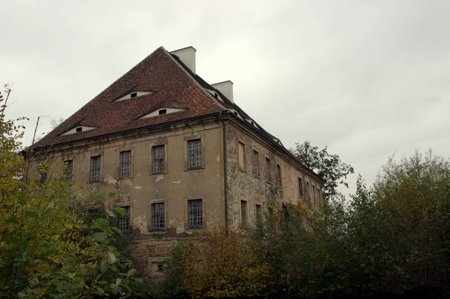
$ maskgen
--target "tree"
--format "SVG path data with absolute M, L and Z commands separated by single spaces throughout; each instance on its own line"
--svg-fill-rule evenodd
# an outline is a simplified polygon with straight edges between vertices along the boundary
M 122 256 L 116 245 L 116 240 L 122 236 L 117 228 L 110 226 L 110 218 L 114 213 L 102 209 L 95 217 L 89 213 L 91 207 L 76 204 L 72 199 L 68 182 L 63 179 L 53 179 L 44 184 L 23 181 L 26 162 L 19 153 L 20 145 L 21 128 L 12 121 L 4 119 L 6 105 L 2 105 L 0 112 L 0 297 L 11 298 L 25 297 L 32 298 L 52 297 L 65 298 L 79 297 L 88 298 L 103 296 L 126 297 L 135 294 L 133 287 L 139 284 L 140 280 L 136 276 L 136 272 L 130 265 L 129 261 Z M 0 95 L 0 105 L 4 98 Z
M 323 192 L 326 198 L 329 199 L 338 194 L 337 187 L 341 184 L 347 187 L 349 186 L 345 180 L 349 174 L 355 173 L 352 166 L 341 161 L 339 155 L 327 153 L 327 147 L 320 150 L 317 146 L 311 146 L 310 142 L 306 141 L 303 144 L 296 143 L 295 148 L 290 150 L 300 162 L 320 176 L 324 181 Z

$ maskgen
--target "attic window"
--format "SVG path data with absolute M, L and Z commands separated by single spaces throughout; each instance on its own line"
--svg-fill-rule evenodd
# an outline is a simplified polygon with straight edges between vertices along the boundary
M 134 91 L 127 94 L 126 94 L 119 98 L 113 101 L 115 102 L 119 102 L 127 100 L 134 98 L 135 98 L 151 94 L 153 93 L 149 91 Z
M 159 115 L 163 115 L 167 113 L 167 110 L 165 109 L 160 109 L 159 111 Z
M 79 132 L 82 132 L 82 127 L 77 127 L 76 130 L 77 134 Z

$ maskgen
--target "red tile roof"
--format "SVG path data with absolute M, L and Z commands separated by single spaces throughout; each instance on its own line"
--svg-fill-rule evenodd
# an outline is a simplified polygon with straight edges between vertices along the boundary
M 196 80 L 197 76 L 189 71 L 179 60 L 164 49 L 160 47 L 137 65 L 107 88 L 38 142 L 31 147 L 34 148 L 44 147 L 128 131 L 166 123 L 218 113 L 226 109 L 201 86 L 201 81 Z M 143 116 L 159 108 L 180 108 L 186 110 L 151 118 L 139 119 Z M 150 94 L 117 102 L 114 101 L 133 91 L 150 91 Z M 93 130 L 65 135 L 61 135 L 78 126 L 96 127 Z

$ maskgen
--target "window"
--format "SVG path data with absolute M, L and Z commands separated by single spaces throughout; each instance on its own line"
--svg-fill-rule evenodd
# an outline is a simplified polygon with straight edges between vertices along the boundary
M 45 184 L 45 183 L 47 179 L 47 174 L 46 170 L 42 170 L 44 171 L 40 171 L 39 174 L 40 175 L 39 180 L 39 184 Z
M 200 199 L 197 199 L 193 200 L 188 200 L 188 224 L 190 228 L 195 228 L 200 227 L 203 225 L 202 204 L 202 200 Z
M 91 157 L 90 178 L 90 182 L 94 183 L 96 182 L 100 182 L 101 166 L 101 156 L 93 156 L 95 157 Z
M 245 170 L 245 145 L 243 143 L 239 142 L 238 143 L 238 157 L 239 169 L 244 170 Z
M 120 152 L 120 166 L 119 177 L 122 178 L 126 178 L 131 177 L 131 151 L 124 151 Z
M 306 195 L 308 198 L 309 199 L 310 199 L 309 184 L 309 182 L 306 182 L 306 188 L 305 192 L 306 190 Z
M 137 96 L 137 92 L 133 92 L 130 94 L 130 98 L 138 97 Z
M 130 207 L 128 206 L 121 206 L 123 207 L 118 207 L 124 210 L 124 212 L 122 216 L 120 213 L 117 213 L 117 227 L 123 232 L 129 232 L 130 230 Z
M 266 162 L 265 175 L 266 180 L 270 182 L 271 180 L 271 162 L 269 158 L 266 158 Z
M 159 202 L 161 203 L 154 203 L 151 205 L 152 221 L 152 229 L 157 230 L 164 229 L 165 227 L 165 206 L 164 202 Z
M 281 176 L 282 175 L 281 172 L 281 166 L 277 164 L 276 180 L 276 185 L 279 187 L 281 187 L 282 183 Z
M 197 169 L 202 167 L 202 150 L 201 139 L 195 139 L 191 140 L 188 140 L 187 145 L 187 155 L 188 153 L 187 162 L 187 168 L 190 169 Z
M 262 220 L 262 216 L 261 205 L 257 204 L 256 205 L 256 224 L 259 225 L 260 225 Z
M 165 145 L 158 145 L 152 147 L 152 154 L 153 158 L 152 165 L 153 166 L 152 173 L 155 174 L 160 174 L 165 172 Z
M 303 183 L 302 178 L 298 178 L 298 193 L 299 197 L 303 197 L 304 195 L 303 187 Z
M 252 155 L 252 171 L 253 175 L 258 176 L 260 175 L 259 164 L 259 153 L 255 150 L 253 150 Z
M 167 109 L 160 109 L 158 112 L 159 115 L 165 115 L 167 113 Z
M 76 132 L 82 132 L 82 127 L 77 127 L 76 130 Z
M 71 180 L 73 175 L 73 160 L 67 160 L 65 161 L 64 162 L 64 178 L 68 180 Z
M 241 200 L 241 223 L 242 225 L 246 225 L 247 223 L 247 202 L 243 200 Z

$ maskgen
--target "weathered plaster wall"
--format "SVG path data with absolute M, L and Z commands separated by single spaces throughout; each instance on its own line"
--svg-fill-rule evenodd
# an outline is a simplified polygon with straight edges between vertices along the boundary
M 133 255 L 138 266 L 149 278 L 161 276 L 157 269 L 175 239 L 188 236 L 201 234 L 203 229 L 188 229 L 187 199 L 202 199 L 204 229 L 214 229 L 224 226 L 225 221 L 224 188 L 224 173 L 222 123 L 209 123 L 186 126 L 138 137 L 129 137 L 112 139 L 89 145 L 81 145 L 50 152 L 31 163 L 30 172 L 32 178 L 38 179 L 38 164 L 46 160 L 48 164 L 47 171 L 48 179 L 63 176 L 63 160 L 73 160 L 73 188 L 75 196 L 82 201 L 96 195 L 102 195 L 107 199 L 110 192 L 116 193 L 113 200 L 106 203 L 110 208 L 114 206 L 130 206 L 132 227 L 138 239 L 133 249 Z M 203 168 L 194 170 L 186 170 L 187 155 L 186 140 L 202 138 Z M 166 144 L 166 170 L 164 174 L 152 175 L 152 145 Z M 155 202 L 165 202 L 166 230 L 151 231 L 151 205 Z M 131 150 L 132 162 L 132 178 L 119 179 L 119 152 Z M 90 183 L 90 158 L 101 154 L 101 183 Z
M 311 176 L 301 169 L 295 166 L 290 160 L 279 153 L 270 145 L 258 138 L 252 133 L 232 123 L 226 125 L 226 165 L 227 187 L 228 215 L 229 228 L 236 229 L 241 225 L 241 200 L 247 201 L 247 223 L 250 225 L 256 225 L 256 205 L 260 205 L 265 209 L 269 205 L 280 208 L 283 203 L 288 204 L 296 204 L 298 200 L 307 199 L 299 196 L 299 187 L 298 178 L 302 178 L 305 189 L 307 182 L 312 187 L 319 188 L 320 182 L 315 178 Z M 252 154 L 253 150 L 258 151 L 259 161 L 259 175 L 254 175 L 252 171 Z M 244 168 L 239 167 L 238 143 L 244 144 Z M 270 170 L 271 181 L 267 180 L 265 175 L 266 167 L 266 158 L 270 159 L 271 165 Z M 281 187 L 276 183 L 277 169 L 277 165 L 280 165 L 281 171 Z M 318 191 L 312 199 L 313 204 L 319 204 L 320 198 Z

